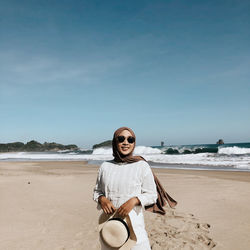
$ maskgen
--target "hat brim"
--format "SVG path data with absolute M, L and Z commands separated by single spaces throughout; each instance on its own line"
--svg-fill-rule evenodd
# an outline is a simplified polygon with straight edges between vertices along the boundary
M 127 216 L 124 218 L 118 215 L 114 214 L 110 215 L 103 213 L 99 216 L 99 225 L 98 230 L 99 228 L 99 236 L 102 247 L 103 250 L 113 249 L 120 250 L 130 250 L 136 243 L 137 239 L 133 229 L 131 221 L 129 216 Z M 128 226 L 130 233 L 130 235 L 128 239 L 125 244 L 118 248 L 114 248 L 107 246 L 105 242 L 103 240 L 100 233 L 106 221 L 107 222 L 110 218 L 114 218 L 113 217 L 124 219 Z

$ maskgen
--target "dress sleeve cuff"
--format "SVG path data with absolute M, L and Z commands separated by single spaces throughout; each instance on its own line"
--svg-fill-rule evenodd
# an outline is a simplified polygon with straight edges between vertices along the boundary
M 142 207 L 144 207 L 146 204 L 147 203 L 145 197 L 142 195 L 138 195 L 137 198 L 138 198 L 140 202 Z

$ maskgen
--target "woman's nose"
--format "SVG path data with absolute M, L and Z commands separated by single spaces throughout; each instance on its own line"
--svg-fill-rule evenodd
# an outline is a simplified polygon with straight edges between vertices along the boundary
M 127 145 L 128 143 L 127 139 L 126 137 L 123 143 L 123 145 Z

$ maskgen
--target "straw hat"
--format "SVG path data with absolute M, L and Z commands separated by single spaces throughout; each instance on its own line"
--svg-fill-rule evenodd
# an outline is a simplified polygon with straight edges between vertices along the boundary
M 136 243 L 136 236 L 133 230 L 131 222 L 129 216 L 127 216 L 123 218 L 115 214 L 111 215 L 108 215 L 104 213 L 102 213 L 99 218 L 99 232 L 100 236 L 101 244 L 104 244 L 109 249 L 130 250 Z

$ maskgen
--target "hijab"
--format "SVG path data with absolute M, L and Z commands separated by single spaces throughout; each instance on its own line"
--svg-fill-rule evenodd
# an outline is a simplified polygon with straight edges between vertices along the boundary
M 131 163 L 143 160 L 146 161 L 142 156 L 133 156 L 133 152 L 135 147 L 136 139 L 135 132 L 134 134 L 133 130 L 127 127 L 119 127 L 114 133 L 112 143 L 112 147 L 113 151 L 114 161 L 118 163 Z M 177 203 L 173 198 L 169 196 L 154 173 L 152 171 L 154 178 L 154 180 L 156 185 L 158 196 L 156 203 L 145 207 L 145 210 L 152 212 L 157 213 L 164 215 L 166 213 L 163 207 L 164 206 L 168 203 L 168 204 L 171 208 L 176 207 Z M 135 139 L 134 145 L 133 146 L 133 150 L 127 155 L 123 155 L 119 152 L 118 147 L 118 137 L 123 130 L 128 130 Z
M 136 141 L 136 137 L 132 129 L 131 129 L 127 127 L 122 127 L 118 129 L 114 132 L 114 134 L 112 142 L 112 147 L 113 151 L 114 161 L 120 163 L 120 162 L 125 163 L 131 163 L 136 162 L 142 160 L 146 161 L 145 160 L 143 157 L 139 156 L 134 156 L 132 155 L 134 150 Z M 133 150 L 127 155 L 125 155 L 125 156 L 120 153 L 118 149 L 118 137 L 121 133 L 121 132 L 125 130 L 128 130 L 135 139 L 135 141 L 133 146 Z

